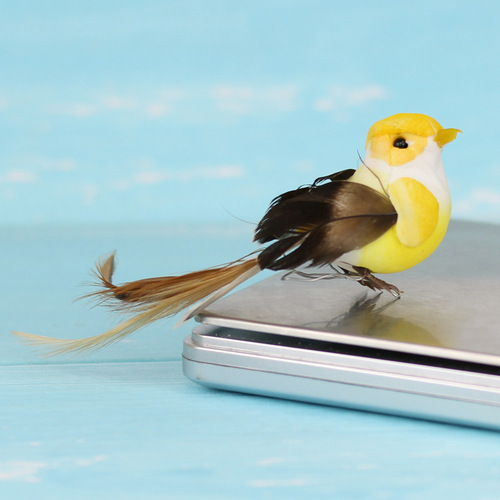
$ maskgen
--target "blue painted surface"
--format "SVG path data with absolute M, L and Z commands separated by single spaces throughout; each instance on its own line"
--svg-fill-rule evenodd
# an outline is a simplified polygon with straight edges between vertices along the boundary
M 9 330 L 17 329 L 57 336 L 82 336 L 101 332 L 109 323 L 108 310 L 90 309 L 84 301 L 71 304 L 71 298 L 89 290 L 74 286 L 86 278 L 87 265 L 104 252 L 119 247 L 120 264 L 117 273 L 118 281 L 182 271 L 229 260 L 251 249 L 248 241 L 251 228 L 236 226 L 188 227 L 59 227 L 31 229 L 3 229 L 0 233 L 2 249 L 0 272 L 4 285 L 1 290 L 0 352 L 0 498 L 31 499 L 133 499 L 250 498 L 432 499 L 454 498 L 497 499 L 500 488 L 500 434 L 490 432 L 306 404 L 207 390 L 183 378 L 181 367 L 181 343 L 193 325 L 189 324 L 173 332 L 171 320 L 154 324 L 124 342 L 88 357 L 43 360 L 10 336 Z

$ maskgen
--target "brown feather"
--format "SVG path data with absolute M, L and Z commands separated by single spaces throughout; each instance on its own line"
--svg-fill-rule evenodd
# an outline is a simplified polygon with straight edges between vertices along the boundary
M 151 304 L 170 299 L 180 299 L 180 297 L 188 297 L 184 307 L 179 303 L 179 311 L 189 306 L 217 290 L 221 286 L 228 284 L 255 265 L 256 259 L 247 260 L 243 259 L 219 266 L 178 276 L 167 276 L 143 279 L 116 285 L 112 283 L 112 273 L 108 270 L 114 270 L 114 253 L 106 259 L 97 263 L 95 272 L 100 289 L 85 296 L 84 298 L 95 298 L 100 302 L 109 303 L 119 310 L 142 310 Z
M 118 341 L 154 321 L 174 315 L 208 297 L 222 288 L 238 282 L 238 278 L 253 275 L 261 270 L 256 258 L 241 260 L 222 266 L 195 272 L 180 276 L 146 279 L 117 286 L 111 283 L 114 266 L 114 254 L 97 265 L 97 275 L 100 279 L 103 288 L 91 295 L 97 296 L 105 300 L 120 298 L 138 314 L 100 335 L 82 339 L 58 339 L 18 332 L 13 332 L 27 343 L 49 351 L 48 356 L 96 350 Z
M 397 213 L 389 198 L 367 186 L 334 177 L 327 183 L 297 190 L 276 198 L 257 227 L 256 238 L 260 243 L 275 240 L 259 254 L 259 262 L 262 268 L 274 270 L 293 269 L 304 264 L 321 265 L 333 262 L 345 253 L 362 247 L 380 236 L 397 222 Z

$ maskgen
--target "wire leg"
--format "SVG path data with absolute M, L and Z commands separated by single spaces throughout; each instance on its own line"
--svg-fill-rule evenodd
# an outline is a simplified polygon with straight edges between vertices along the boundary
M 282 276 L 281 280 L 317 281 L 335 279 L 348 279 L 353 281 L 357 281 L 360 285 L 365 286 L 375 291 L 386 291 L 399 300 L 402 293 L 397 287 L 375 276 L 366 268 L 358 266 L 352 266 L 352 270 L 348 270 L 341 267 L 329 264 L 331 271 L 327 273 L 311 273 L 304 271 L 295 269 L 288 272 Z

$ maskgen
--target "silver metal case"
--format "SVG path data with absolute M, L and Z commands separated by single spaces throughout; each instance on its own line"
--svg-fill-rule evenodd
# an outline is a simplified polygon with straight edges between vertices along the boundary
M 357 283 L 341 279 L 326 279 L 317 281 L 283 280 L 282 272 L 216 302 L 200 314 L 198 319 L 201 323 L 184 342 L 183 365 L 186 376 L 198 383 L 215 388 L 441 421 L 500 430 L 500 295 L 498 287 L 500 280 L 500 226 L 461 222 L 453 222 L 443 244 L 433 256 L 412 270 L 384 277 L 406 292 L 399 299 L 365 290 Z

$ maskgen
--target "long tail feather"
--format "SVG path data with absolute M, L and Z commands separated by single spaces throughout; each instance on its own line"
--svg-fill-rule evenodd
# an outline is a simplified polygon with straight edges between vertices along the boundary
M 66 353 L 78 353 L 99 349 L 118 341 L 154 321 L 171 316 L 202 301 L 203 308 L 261 270 L 257 258 L 244 259 L 222 266 L 203 270 L 183 275 L 146 279 L 118 285 L 112 284 L 112 278 L 115 267 L 114 254 L 97 264 L 96 275 L 101 283 L 101 289 L 89 295 L 103 302 L 112 301 L 120 304 L 119 308 L 125 311 L 136 312 L 136 315 L 100 335 L 82 339 L 59 339 L 18 332 L 13 332 L 27 343 L 48 351 L 48 357 Z M 185 320 L 196 314 L 197 308 Z
M 208 296 L 200 302 L 195 304 L 194 306 L 186 310 L 181 316 L 176 324 L 178 326 L 194 317 L 204 309 L 214 302 L 228 293 L 239 285 L 257 274 L 261 271 L 261 267 L 257 264 L 250 268 L 234 280 L 231 282 L 223 286 L 218 290 Z

